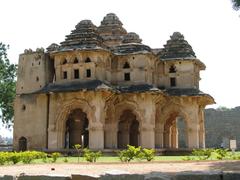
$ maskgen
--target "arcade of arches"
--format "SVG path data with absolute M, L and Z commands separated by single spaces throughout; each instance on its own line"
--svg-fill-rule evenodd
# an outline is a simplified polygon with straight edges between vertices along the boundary
M 194 98 L 188 97 L 176 98 L 172 97 L 171 101 L 168 101 L 162 97 L 158 98 L 150 94 L 137 95 L 122 97 L 123 96 L 104 98 L 101 94 L 95 93 L 95 96 L 90 99 L 65 101 L 56 103 L 55 111 L 58 116 L 49 120 L 48 149 L 67 149 L 72 148 L 74 144 L 80 144 L 84 147 L 88 147 L 91 149 L 120 149 L 125 148 L 128 144 L 136 146 L 141 146 L 147 148 L 198 148 L 205 147 L 205 135 L 203 111 L 205 101 L 199 101 L 205 97 Z M 179 130 L 178 126 L 180 121 L 183 125 Z

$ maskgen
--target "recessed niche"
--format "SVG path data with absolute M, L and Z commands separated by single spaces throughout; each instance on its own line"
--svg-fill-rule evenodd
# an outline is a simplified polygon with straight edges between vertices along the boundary
M 23 104 L 22 106 L 22 110 L 25 111 L 26 109 L 26 105 Z

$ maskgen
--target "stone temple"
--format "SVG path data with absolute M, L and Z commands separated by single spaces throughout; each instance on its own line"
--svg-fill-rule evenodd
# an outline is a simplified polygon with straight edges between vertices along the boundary
M 143 44 L 141 38 L 136 33 L 125 30 L 122 23 L 115 14 L 109 13 L 103 19 L 99 27 L 95 26 L 90 20 L 81 20 L 61 44 L 52 44 L 45 50 L 41 47 L 35 51 L 29 49 L 20 54 L 18 71 L 16 97 L 14 107 L 15 111 L 14 128 L 14 150 L 34 149 L 43 150 L 67 150 L 72 148 L 75 143 L 91 149 L 116 149 L 125 148 L 127 144 L 149 148 L 163 149 L 180 148 L 178 141 L 179 134 L 184 134 L 187 148 L 205 148 L 204 109 L 206 105 L 213 104 L 215 100 L 209 95 L 199 91 L 200 71 L 205 69 L 205 65 L 196 56 L 192 48 L 181 33 L 175 31 L 162 49 L 153 49 Z M 179 118 L 184 119 L 185 129 L 179 132 L 177 122 Z

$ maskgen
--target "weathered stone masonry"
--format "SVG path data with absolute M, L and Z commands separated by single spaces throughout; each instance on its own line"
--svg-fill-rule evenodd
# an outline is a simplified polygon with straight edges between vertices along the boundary
M 178 148 L 178 135 L 177 118 L 182 117 L 186 125 L 185 133 L 188 148 L 196 148 L 205 147 L 205 132 L 203 111 L 206 105 L 214 103 L 213 97 L 199 90 L 200 71 L 205 69 L 205 65 L 196 57 L 192 48 L 181 33 L 175 31 L 162 49 L 152 49 L 146 45 L 142 44 L 142 41 L 136 33 L 126 31 L 118 17 L 112 13 L 105 16 L 98 28 L 89 20 L 84 20 L 77 24 L 75 28 L 60 45 L 54 43 L 48 47 L 46 53 L 43 49 L 27 50 L 19 56 L 19 64 L 17 84 L 17 95 L 15 100 L 14 145 L 15 150 L 36 149 L 68 149 L 77 143 L 92 149 L 111 149 L 124 148 L 128 144 L 150 148 Z

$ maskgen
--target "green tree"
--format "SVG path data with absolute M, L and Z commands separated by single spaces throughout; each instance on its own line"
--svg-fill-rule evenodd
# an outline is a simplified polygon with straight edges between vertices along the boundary
M 232 0 L 233 5 L 233 9 L 238 10 L 240 9 L 240 0 Z
M 9 46 L 4 44 L 0 41 L 0 113 L 2 122 L 9 127 L 13 119 L 13 113 L 14 115 L 13 108 L 13 101 L 15 96 L 16 82 L 16 78 L 15 80 L 17 67 L 15 64 L 11 64 L 7 56 L 7 51 L 9 48 Z

